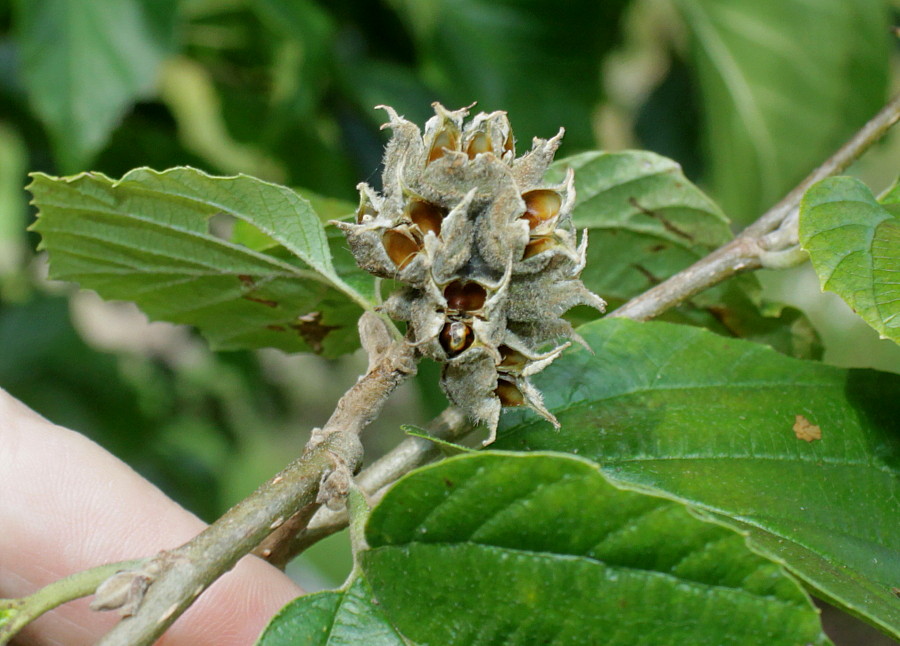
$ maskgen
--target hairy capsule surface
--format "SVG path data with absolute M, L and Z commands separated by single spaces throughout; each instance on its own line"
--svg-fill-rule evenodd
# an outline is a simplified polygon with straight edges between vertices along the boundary
M 580 339 L 561 314 L 581 303 L 603 312 L 605 302 L 586 288 L 579 278 L 585 263 L 587 235 L 578 236 L 571 221 L 575 195 L 572 170 L 560 184 L 548 184 L 542 179 L 562 139 L 563 129 L 550 139 L 535 138 L 531 149 L 517 158 L 512 130 L 505 112 L 479 113 L 467 122 L 468 108 L 450 111 L 438 103 L 423 130 L 384 105 L 393 134 L 385 149 L 382 192 L 360 183 L 360 205 L 353 221 L 334 222 L 342 228 L 359 266 L 377 276 L 392 279 L 402 284 L 382 305 L 388 316 L 408 323 L 408 337 L 420 353 L 443 364 L 441 385 L 450 400 L 491 431 L 487 443 L 493 441 L 503 406 L 528 406 L 557 427 L 557 420 L 543 405 L 541 394 L 528 379 L 555 359 L 568 344 L 556 345 L 561 338 Z

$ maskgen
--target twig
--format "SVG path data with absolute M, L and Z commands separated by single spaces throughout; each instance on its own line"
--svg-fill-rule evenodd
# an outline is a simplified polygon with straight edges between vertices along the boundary
M 98 587 L 118 572 L 139 568 L 145 563 L 144 559 L 103 565 L 76 573 L 47 585 L 29 596 L 18 599 L 0 599 L 0 646 L 7 644 L 22 628 L 45 613 L 67 602 L 94 594 Z
M 702 291 L 727 279 L 736 274 L 762 267 L 781 268 L 795 263 L 806 256 L 794 252 L 798 241 L 798 209 L 803 195 L 814 183 L 843 171 L 867 149 L 881 138 L 900 118 L 900 94 L 893 99 L 838 150 L 775 205 L 733 240 L 691 266 L 624 304 L 608 316 L 645 320 L 651 319 Z
M 159 573 L 149 587 L 135 614 L 120 621 L 98 644 L 105 646 L 148 646 L 167 629 L 211 583 L 232 567 L 299 509 L 320 502 L 329 503 L 331 497 L 340 493 L 350 472 L 357 470 L 363 455 L 358 435 L 378 414 L 389 395 L 415 371 L 414 351 L 405 341 L 391 343 L 375 365 L 339 401 L 335 411 L 323 429 L 317 429 L 300 457 L 188 543 L 153 560 L 158 563 Z
M 361 472 L 355 479 L 360 489 L 370 497 L 377 497 L 378 493 L 412 470 L 435 459 L 441 455 L 441 449 L 435 442 L 415 437 L 409 437 Z M 297 534 L 286 551 L 292 558 L 317 542 L 345 528 L 348 523 L 348 515 L 346 509 L 334 511 L 326 508 L 319 508 L 305 529 Z M 427 427 L 431 434 L 437 438 L 452 441 L 456 440 L 468 434 L 475 427 L 460 409 L 453 407 L 448 407 Z

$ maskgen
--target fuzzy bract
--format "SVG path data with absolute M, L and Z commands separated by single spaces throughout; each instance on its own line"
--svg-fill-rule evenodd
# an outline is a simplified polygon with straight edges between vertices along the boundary
M 354 222 L 335 222 L 344 232 L 358 264 L 373 274 L 403 284 L 382 305 L 391 318 L 408 322 L 408 338 L 422 354 L 443 364 L 441 386 L 451 401 L 490 429 L 489 444 L 493 439 L 503 406 L 528 406 L 558 427 L 529 378 L 550 363 L 567 344 L 546 347 L 564 337 L 579 339 L 562 314 L 579 303 L 603 311 L 605 303 L 578 279 L 585 263 L 587 234 L 582 232 L 580 244 L 571 220 L 575 193 L 571 169 L 560 184 L 542 181 L 562 138 L 563 130 L 550 139 L 534 139 L 531 150 L 517 158 L 512 130 L 504 112 L 481 113 L 465 123 L 468 109 L 450 111 L 434 103 L 435 113 L 422 130 L 385 106 L 393 134 L 385 151 L 382 192 L 360 183 L 360 204 Z

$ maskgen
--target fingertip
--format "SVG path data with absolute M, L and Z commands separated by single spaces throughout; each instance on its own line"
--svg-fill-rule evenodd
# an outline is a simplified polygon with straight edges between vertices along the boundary
M 22 597 L 59 578 L 104 563 L 147 556 L 183 543 L 201 531 L 205 525 L 116 458 L 80 434 L 52 424 L 0 389 L 0 492 L 0 526 L 0 596 Z M 231 572 L 215 583 L 158 643 L 170 646 L 251 646 L 270 619 L 282 606 L 303 592 L 284 573 L 255 557 L 244 557 Z M 41 617 L 22 633 L 28 644 L 63 644 L 70 646 L 93 644 L 116 621 L 116 614 L 90 612 L 87 599 L 67 604 Z

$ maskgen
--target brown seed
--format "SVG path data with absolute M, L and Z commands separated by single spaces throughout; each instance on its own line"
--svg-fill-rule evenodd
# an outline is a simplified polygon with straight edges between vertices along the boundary
M 470 347 L 474 340 L 474 335 L 470 327 L 461 321 L 453 321 L 445 324 L 439 336 L 439 340 L 448 357 L 454 357 Z
M 473 160 L 475 156 L 480 153 L 493 152 L 493 148 L 490 139 L 486 133 L 482 132 L 477 132 L 470 140 L 466 148 L 466 152 L 469 158 Z
M 394 264 L 401 270 L 411 262 L 415 256 L 423 246 L 407 233 L 394 229 L 385 231 L 382 237 L 382 242 L 387 254 Z
M 553 236 L 532 236 L 529 242 L 524 249 L 523 260 L 536 255 L 554 247 L 554 241 Z
M 432 231 L 436 236 L 440 234 L 442 221 L 447 213 L 447 209 L 431 203 L 415 199 L 411 199 L 407 207 L 407 213 L 412 222 L 417 225 L 422 234 Z
M 479 310 L 483 307 L 487 297 L 486 290 L 483 286 L 475 282 L 468 282 L 464 283 L 458 280 L 450 283 L 444 289 L 444 296 L 447 302 L 448 308 L 452 310 L 470 312 Z
M 499 377 L 497 387 L 494 392 L 500 400 L 502 406 L 507 407 L 513 407 L 526 405 L 524 396 L 517 386 L 513 382 Z
M 501 361 L 498 365 L 498 369 L 503 369 L 509 371 L 520 371 L 527 364 L 528 359 L 524 354 L 505 345 L 501 345 L 498 349 L 501 356 Z
M 431 146 L 426 163 L 427 164 L 445 155 L 445 149 L 452 150 L 457 150 L 459 146 L 459 132 L 454 129 L 446 128 L 437 133 Z
M 526 205 L 526 210 L 522 217 L 528 221 L 531 229 L 535 228 L 541 223 L 549 220 L 558 215 L 561 205 L 562 200 L 560 195 L 555 191 L 544 189 L 539 189 L 525 193 L 522 197 Z

